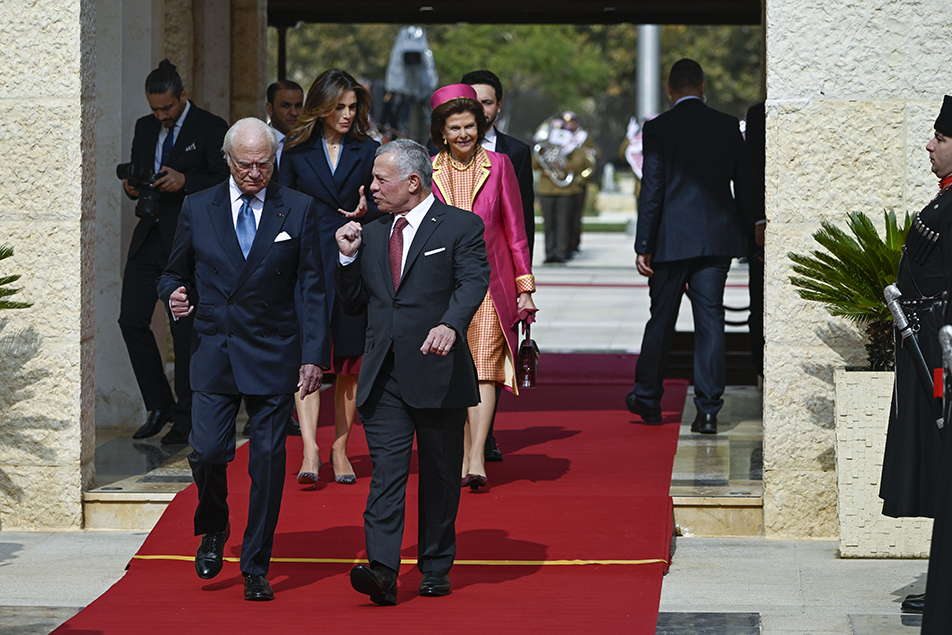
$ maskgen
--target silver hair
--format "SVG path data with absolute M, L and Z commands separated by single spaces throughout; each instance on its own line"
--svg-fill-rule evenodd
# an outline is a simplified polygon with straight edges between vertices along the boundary
M 397 170 L 400 180 L 406 180 L 412 174 L 417 174 L 420 178 L 423 188 L 428 191 L 432 191 L 432 161 L 426 148 L 417 142 L 410 139 L 398 139 L 377 147 L 375 158 L 387 154 L 394 154 L 394 164 Z
M 276 155 L 279 145 L 273 129 L 260 119 L 253 117 L 247 117 L 239 120 L 229 128 L 225 135 L 222 150 L 230 166 L 231 163 L 231 152 L 236 140 L 240 137 L 246 141 L 256 141 L 264 138 L 270 143 L 272 160 Z

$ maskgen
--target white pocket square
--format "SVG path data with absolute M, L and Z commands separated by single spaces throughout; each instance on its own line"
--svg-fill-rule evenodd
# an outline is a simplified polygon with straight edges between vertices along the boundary
M 187 152 L 191 151 L 196 150 L 196 145 L 193 143 L 186 147 L 184 151 Z
M 440 247 L 442 248 L 435 249 L 424 253 L 424 256 L 428 256 L 445 251 L 446 247 Z
M 283 231 L 282 230 L 277 236 L 274 241 L 275 242 L 279 242 L 286 241 L 291 239 L 291 237 L 287 232 Z

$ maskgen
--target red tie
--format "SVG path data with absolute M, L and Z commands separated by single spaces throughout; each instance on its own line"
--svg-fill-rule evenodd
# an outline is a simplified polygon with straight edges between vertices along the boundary
M 403 253 L 403 230 L 408 224 L 406 218 L 401 216 L 396 221 L 389 242 L 389 258 L 394 291 L 398 289 L 401 280 Z

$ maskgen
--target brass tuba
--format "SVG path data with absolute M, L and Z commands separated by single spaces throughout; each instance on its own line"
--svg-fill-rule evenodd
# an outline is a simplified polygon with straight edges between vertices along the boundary
M 557 187 L 564 188 L 570 186 L 576 176 L 572 173 L 566 170 L 566 158 L 562 150 L 563 145 L 571 139 L 572 135 L 569 131 L 554 127 L 550 121 L 540 127 L 534 136 L 534 144 L 531 150 L 537 161 L 549 178 Z

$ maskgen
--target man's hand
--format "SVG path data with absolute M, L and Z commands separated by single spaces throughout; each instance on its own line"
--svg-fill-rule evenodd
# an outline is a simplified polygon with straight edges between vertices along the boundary
M 131 196 L 135 198 L 139 197 L 140 193 L 139 189 L 129 183 L 128 179 L 123 181 L 123 186 L 126 192 Z
M 173 192 L 181 190 L 185 184 L 185 179 L 184 174 L 168 167 L 162 165 L 160 172 L 165 172 L 165 175 L 155 180 L 153 185 L 163 192 Z
M 636 265 L 639 273 L 646 277 L 651 277 L 654 272 L 650 265 L 651 261 L 651 254 L 638 254 L 636 260 Z
M 449 353 L 456 341 L 456 332 L 448 326 L 441 324 L 431 329 L 420 350 L 425 355 L 431 352 L 441 356 L 445 356 Z
M 367 208 L 366 198 L 364 192 L 364 186 L 362 185 L 359 189 L 359 202 L 357 208 L 352 212 L 347 211 L 339 208 L 337 211 L 347 218 L 358 218 L 362 217 L 366 214 Z
M 299 379 L 298 386 L 300 399 L 303 401 L 307 395 L 318 391 L 321 386 L 323 372 L 320 367 L 312 364 L 304 364 L 300 367 L 299 374 Z
M 353 257 L 361 244 L 362 239 L 361 234 L 362 229 L 361 224 L 355 221 L 351 221 L 339 228 L 335 235 L 340 253 L 346 257 Z
M 179 318 L 185 317 L 191 314 L 195 307 L 190 304 L 187 292 L 184 286 L 179 286 L 170 296 L 170 309 L 174 317 Z

